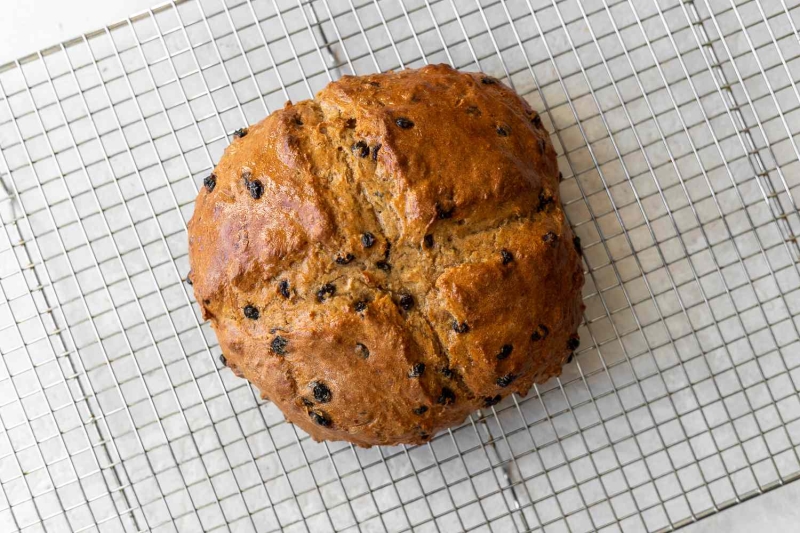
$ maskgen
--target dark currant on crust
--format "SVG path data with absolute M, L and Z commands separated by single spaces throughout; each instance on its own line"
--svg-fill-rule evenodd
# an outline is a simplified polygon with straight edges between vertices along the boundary
M 253 320 L 257 320 L 260 315 L 259 310 L 255 307 L 251 305 L 248 305 L 243 308 L 243 313 L 246 318 Z
M 463 322 L 459 323 L 458 321 L 453 321 L 452 327 L 455 332 L 459 334 L 467 333 L 470 329 L 470 326 L 466 323 L 468 322 Z
M 541 323 L 531 335 L 531 340 L 535 342 L 537 341 L 544 340 L 548 336 L 549 332 L 549 328 Z
M 328 415 L 323 412 L 319 411 L 310 411 L 309 415 L 313 422 L 320 426 L 327 427 L 331 426 L 332 422 Z
M 406 118 L 400 117 L 395 120 L 395 124 L 399 127 L 403 129 L 409 129 L 414 127 L 414 122 Z
M 575 351 L 580 345 L 580 339 L 578 335 L 571 335 L 567 342 L 567 348 L 571 351 Z
M 440 395 L 437 400 L 437 403 L 443 405 L 449 405 L 455 402 L 456 396 L 454 392 L 450 389 L 446 387 L 443 387 Z
M 362 234 L 361 239 L 362 246 L 365 248 L 369 248 L 373 246 L 375 243 L 375 238 L 373 234 L 369 232 L 366 232 Z
M 316 402 L 321 403 L 326 403 L 331 401 L 332 395 L 330 390 L 324 383 L 320 382 L 312 382 L 310 385 L 312 388 L 313 395 Z
M 496 357 L 498 361 L 499 360 L 503 360 L 509 357 L 511 354 L 513 350 L 513 346 L 510 344 L 506 344 L 501 347 L 501 348 Z
M 364 359 L 366 359 L 370 356 L 370 352 L 368 348 L 363 344 L 358 342 L 355 346 L 355 351 L 358 356 Z
M 260 199 L 263 194 L 263 186 L 260 180 L 246 181 L 246 186 L 251 197 L 256 200 Z
M 359 157 L 364 158 L 368 157 L 370 153 L 369 147 L 365 141 L 362 140 L 355 143 L 352 148 L 353 153 Z
M 426 365 L 421 362 L 413 365 L 411 369 L 408 373 L 408 378 L 415 378 L 421 376 L 425 371 Z
M 500 387 L 504 388 L 508 386 L 515 380 L 517 376 L 513 374 L 507 374 L 500 377 L 496 380 L 496 384 Z
M 500 252 L 501 257 L 503 265 L 507 265 L 512 262 L 513 262 L 514 258 L 512 253 L 506 249 L 502 249 Z
M 355 255 L 348 253 L 344 254 L 337 254 L 334 260 L 337 264 L 342 265 L 347 265 L 355 259 Z
M 493 397 L 488 397 L 484 398 L 484 406 L 488 408 L 493 406 L 499 403 L 502 399 L 500 395 L 497 395 Z
M 328 299 L 334 295 L 336 291 L 336 286 L 330 283 L 324 285 L 317 291 L 316 296 L 318 301 L 322 302 Z
M 286 349 L 289 341 L 285 338 L 281 336 L 276 336 L 271 342 L 270 347 L 273 352 L 278 355 L 284 355 L 287 353 Z
M 216 185 L 216 175 L 213 173 L 203 179 L 203 185 L 209 194 L 213 191 Z
M 290 291 L 290 287 L 289 282 L 285 280 L 281 280 L 278 285 L 278 289 L 280 293 L 283 297 L 288 299 L 291 296 Z
M 539 202 L 537 208 L 537 212 L 541 212 L 545 210 L 549 205 L 554 204 L 554 199 L 551 195 L 546 195 L 544 191 L 541 191 L 538 198 Z
M 399 300 L 399 305 L 403 310 L 408 311 L 412 309 L 414 305 L 414 299 L 412 295 L 408 294 L 403 294 Z
M 454 208 L 446 209 L 436 203 L 435 210 L 436 208 L 437 218 L 440 219 L 449 219 L 453 217 Z
M 248 132 L 248 128 L 244 127 L 244 128 L 237 129 L 233 134 L 233 138 L 236 139 L 242 138 L 246 136 Z

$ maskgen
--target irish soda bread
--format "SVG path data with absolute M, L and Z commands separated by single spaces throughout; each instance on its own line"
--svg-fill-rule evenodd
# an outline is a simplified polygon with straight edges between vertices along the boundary
M 317 440 L 347 440 L 362 446 L 426 442 L 437 432 L 461 422 L 474 410 L 492 406 L 515 391 L 524 395 L 531 386 L 556 375 L 579 342 L 576 332 L 582 313 L 580 244 L 572 233 L 560 206 L 556 154 L 538 115 L 511 90 L 487 75 L 459 72 L 441 64 L 414 70 L 341 79 L 327 86 L 315 99 L 288 105 L 246 130 L 241 129 L 200 191 L 189 227 L 190 278 L 204 318 L 211 321 L 229 367 L 253 383 L 295 423 Z

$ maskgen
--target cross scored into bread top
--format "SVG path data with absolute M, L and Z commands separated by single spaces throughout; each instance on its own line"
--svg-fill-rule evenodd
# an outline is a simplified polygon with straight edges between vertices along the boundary
M 211 321 L 229 366 L 255 384 L 292 421 L 316 439 L 348 440 L 362 446 L 424 442 L 438 431 L 459 423 L 474 410 L 493 406 L 514 391 L 524 395 L 532 385 L 559 374 L 563 363 L 577 347 L 583 279 L 579 242 L 573 236 L 559 202 L 557 157 L 539 116 L 511 90 L 493 78 L 437 65 L 414 70 L 341 79 L 327 86 L 315 99 L 288 105 L 236 136 L 200 192 L 189 228 L 191 280 L 204 317 Z

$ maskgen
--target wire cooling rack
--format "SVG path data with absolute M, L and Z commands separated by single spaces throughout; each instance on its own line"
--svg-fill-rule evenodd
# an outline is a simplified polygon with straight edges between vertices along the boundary
M 5 531 L 493 531 L 657 531 L 675 529 L 799 477 L 800 389 L 798 205 L 800 105 L 800 5 L 795 1 L 667 0 L 626 2 L 513 0 L 252 0 L 201 0 L 163 6 L 0 68 L 0 290 L 0 530 Z M 584 244 L 587 277 L 581 351 L 560 378 L 482 412 L 425 446 L 361 449 L 340 443 L 316 444 L 218 362 L 218 347 L 187 286 L 186 226 L 199 185 L 237 129 L 345 74 L 421 66 L 430 61 L 497 75 L 526 97 L 552 132 L 564 177 L 561 196 L 570 221 Z

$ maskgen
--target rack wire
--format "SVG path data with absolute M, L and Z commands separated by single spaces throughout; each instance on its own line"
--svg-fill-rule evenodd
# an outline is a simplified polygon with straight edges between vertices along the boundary
M 637 0 L 633 2 L 516 0 L 201 0 L 166 4 L 0 68 L 0 436 L 0 531 L 572 531 L 666 531 L 680 527 L 796 479 L 800 474 L 800 262 L 798 201 L 800 106 L 800 3 L 783 0 Z M 559 152 L 564 208 L 585 249 L 586 288 L 581 350 L 560 378 L 482 412 L 423 446 L 361 449 L 340 443 L 314 443 L 247 384 L 220 366 L 218 347 L 187 286 L 186 226 L 198 187 L 238 127 L 259 120 L 288 100 L 303 100 L 340 75 L 412 67 L 438 62 L 497 75 L 539 110 Z

